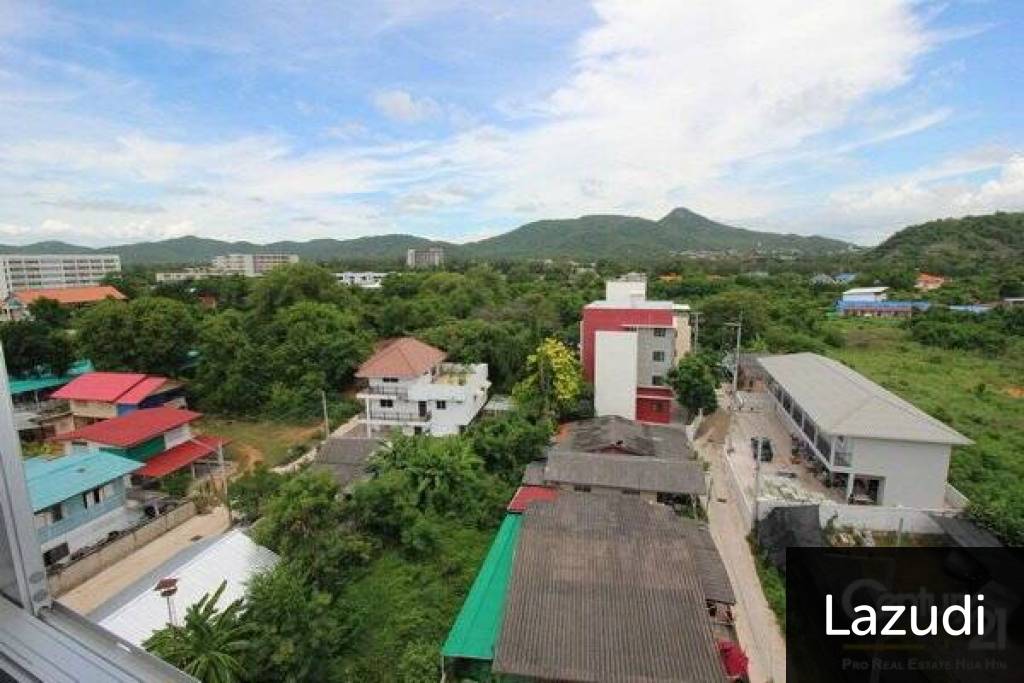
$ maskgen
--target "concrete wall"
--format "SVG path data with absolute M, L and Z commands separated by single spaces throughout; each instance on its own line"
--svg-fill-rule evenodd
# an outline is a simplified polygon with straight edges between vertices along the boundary
M 125 502 L 125 483 L 122 477 L 108 483 L 110 488 L 99 487 L 108 492 L 103 500 L 99 503 L 90 502 L 87 507 L 83 494 L 77 494 L 61 502 L 62 520 L 37 528 L 37 537 L 43 551 L 67 542 L 70 553 L 103 540 L 110 532 L 122 529 L 128 518 L 123 509 Z
M 194 503 L 188 502 L 125 535 L 91 554 L 61 568 L 59 572 L 50 575 L 48 579 L 51 595 L 56 597 L 83 583 L 169 530 L 179 525 L 197 514 Z
M 76 400 L 70 400 L 70 407 L 73 415 L 83 417 L 99 419 L 109 419 L 117 416 L 117 409 L 115 404 L 111 402 Z
M 671 328 L 657 328 L 643 327 L 637 329 L 637 384 L 641 386 L 657 386 L 653 380 L 654 375 L 662 378 L 662 385 L 666 382 L 665 378 L 668 372 L 672 368 L 675 355 L 675 330 Z M 662 360 L 654 361 L 654 352 L 661 352 Z M 665 330 L 664 336 L 656 336 L 655 329 Z
M 635 419 L 637 374 L 637 333 L 630 331 L 617 332 L 607 331 L 598 331 L 595 335 L 595 412 L 597 416 L 616 415 L 629 419 Z
M 634 301 L 644 301 L 646 298 L 646 281 L 642 280 L 627 280 L 623 281 L 615 280 L 610 281 L 606 281 L 606 292 L 605 297 L 606 301 L 616 303 L 628 304 Z
M 880 505 L 932 509 L 941 509 L 944 503 L 951 446 L 942 444 L 857 438 L 852 440 L 852 461 L 849 470 L 853 475 L 871 475 L 885 478 Z

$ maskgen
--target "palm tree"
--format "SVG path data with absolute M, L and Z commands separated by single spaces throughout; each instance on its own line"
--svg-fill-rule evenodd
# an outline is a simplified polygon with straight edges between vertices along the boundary
M 244 670 L 239 656 L 249 647 L 249 628 L 243 618 L 243 599 L 236 600 L 219 612 L 216 606 L 226 587 L 225 580 L 213 594 L 207 594 L 197 603 L 187 608 L 183 626 L 170 625 L 156 632 L 143 643 L 144 647 L 179 669 L 205 683 L 236 683 L 244 678 Z

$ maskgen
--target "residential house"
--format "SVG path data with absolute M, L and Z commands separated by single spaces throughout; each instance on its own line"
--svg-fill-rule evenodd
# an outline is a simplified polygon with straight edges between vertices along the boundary
M 112 372 L 91 372 L 79 376 L 51 394 L 51 399 L 68 401 L 68 411 L 72 417 L 71 429 L 85 426 L 94 422 L 127 414 L 136 410 L 161 406 L 186 408 L 183 383 L 173 379 L 136 373 Z M 55 433 L 60 434 L 70 430 L 65 422 L 56 426 Z
M 845 489 L 845 500 L 851 503 L 925 509 L 943 509 L 946 496 L 947 476 L 952 447 L 971 444 L 971 440 L 892 393 L 839 362 L 813 353 L 798 353 L 760 358 L 774 410 L 788 429 L 833 483 Z
M 849 303 L 860 302 L 868 302 L 873 303 L 887 300 L 889 287 L 881 286 L 875 286 L 871 287 L 862 287 L 849 289 L 843 292 L 841 301 Z
M 717 641 L 726 640 L 736 648 L 735 633 L 716 618 L 736 602 L 729 578 L 705 523 L 676 516 L 668 507 L 648 503 L 633 496 L 596 496 L 563 491 L 542 492 L 517 493 L 442 648 L 445 676 L 457 680 L 497 675 L 517 680 L 556 681 L 651 680 L 694 683 L 726 681 L 727 669 Z
M 57 389 L 83 374 L 94 371 L 91 361 L 85 360 L 76 362 L 61 376 L 49 371 L 10 379 L 9 385 L 14 411 L 15 426 L 22 440 L 40 440 L 50 438 L 63 431 L 69 431 L 74 428 L 73 418 L 66 402 L 51 398 L 51 394 Z
M 916 279 L 915 288 L 922 291 L 933 291 L 945 285 L 950 280 L 943 276 L 926 273 L 919 273 Z
M 99 285 L 106 274 L 121 271 L 120 256 L 113 254 L 0 254 L 0 298 L 6 298 L 10 293 L 24 290 L 74 288 Z
M 29 305 L 40 299 L 49 299 L 55 301 L 64 308 L 75 309 L 95 304 L 108 299 L 123 300 L 127 298 L 114 287 L 103 285 L 89 286 L 68 287 L 48 289 L 27 289 L 13 292 L 7 295 L 3 302 L 3 306 L 0 315 L 5 320 L 22 320 L 30 316 Z
M 841 300 L 837 302 L 836 309 L 840 315 L 850 317 L 910 317 L 916 312 L 929 310 L 931 303 L 924 301 L 896 300 L 888 300 L 888 287 L 862 287 L 847 290 L 843 294 Z
M 357 377 L 366 381 L 367 385 L 356 396 L 365 403 L 364 421 L 369 435 L 373 428 L 381 430 L 398 429 L 407 434 L 429 434 L 437 436 L 457 434 L 470 424 L 486 403 L 489 386 L 487 364 L 468 364 L 444 363 L 445 352 L 411 337 L 386 340 L 356 372 Z
M 84 450 L 59 457 L 36 457 L 24 461 L 26 480 L 35 520 L 37 537 L 47 566 L 57 563 L 80 550 L 106 540 L 109 535 L 132 527 L 141 517 L 140 512 L 126 508 L 127 477 L 144 466 L 139 461 L 104 452 Z
M 202 415 L 193 411 L 164 406 L 140 409 L 110 419 L 99 421 L 58 436 L 57 440 L 65 442 L 65 453 L 72 454 L 98 450 L 111 453 L 143 463 L 142 467 L 133 474 L 142 481 L 159 478 L 188 466 L 194 473 L 197 465 L 214 466 L 213 458 L 227 441 L 215 436 L 196 434 L 191 424 Z
M 361 272 L 346 272 L 334 273 L 339 284 L 344 284 L 350 286 L 357 286 L 366 289 L 378 289 L 382 287 L 383 280 L 391 273 L 383 272 L 373 272 L 369 271 Z
M 622 278 L 606 282 L 606 299 L 589 303 L 583 308 L 580 328 L 582 368 L 585 380 L 594 385 L 594 404 L 596 415 L 618 415 L 625 418 L 665 424 L 670 421 L 673 392 L 666 384 L 666 374 L 691 348 L 689 307 L 668 301 L 651 301 L 646 299 L 646 280 L 643 275 L 631 274 Z

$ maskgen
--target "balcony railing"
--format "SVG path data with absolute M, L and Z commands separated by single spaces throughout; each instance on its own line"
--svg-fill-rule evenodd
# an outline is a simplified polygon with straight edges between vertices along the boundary
M 371 408 L 366 420 L 373 421 L 420 422 L 428 422 L 431 418 L 431 411 L 419 412 L 421 411 L 412 411 L 392 410 L 381 408 Z
M 406 396 L 408 392 L 408 386 L 402 385 L 370 385 L 359 391 L 359 395 L 365 395 L 370 396 L 377 395 L 400 396 Z

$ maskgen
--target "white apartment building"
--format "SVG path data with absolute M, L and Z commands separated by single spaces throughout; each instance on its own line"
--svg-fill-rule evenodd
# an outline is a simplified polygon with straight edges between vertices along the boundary
M 383 280 L 391 273 L 383 272 L 367 272 L 348 272 L 334 273 L 338 283 L 350 286 L 357 286 L 366 289 L 377 289 L 381 287 Z
M 419 249 L 412 248 L 407 250 L 406 261 L 407 268 L 423 268 L 440 267 L 444 265 L 444 249 L 440 247 L 427 247 L 429 248 Z
M 214 257 L 211 262 L 214 269 L 223 273 L 243 275 L 247 277 L 258 277 L 278 266 L 299 262 L 299 256 L 295 254 L 256 253 L 258 254 L 230 254 Z
M 112 254 L 0 254 L 0 298 L 6 298 L 10 293 L 30 289 L 54 289 L 97 285 L 107 273 L 122 271 L 120 257 Z
M 356 395 L 365 405 L 364 422 L 369 436 L 373 429 L 398 429 L 407 434 L 454 435 L 469 425 L 486 403 L 489 386 L 487 364 L 443 363 L 446 353 L 409 336 L 388 341 L 357 370 L 356 376 L 367 381 L 367 386 Z

